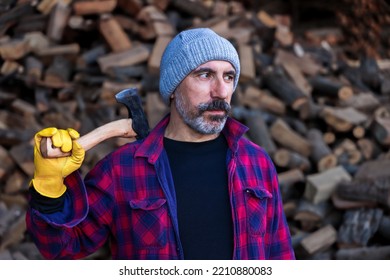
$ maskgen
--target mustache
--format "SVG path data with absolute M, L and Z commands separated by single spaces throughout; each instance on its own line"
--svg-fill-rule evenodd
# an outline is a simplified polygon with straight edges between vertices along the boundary
M 208 103 L 200 104 L 198 107 L 199 111 L 202 113 L 206 111 L 218 110 L 222 110 L 228 113 L 231 111 L 231 105 L 228 103 L 222 100 L 214 100 Z

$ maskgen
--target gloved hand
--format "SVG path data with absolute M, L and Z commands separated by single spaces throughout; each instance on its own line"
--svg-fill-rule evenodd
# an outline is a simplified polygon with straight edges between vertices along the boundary
M 34 176 L 32 180 L 32 184 L 38 193 L 46 197 L 55 198 L 59 197 L 66 191 L 66 187 L 63 182 L 64 178 L 76 170 L 79 169 L 84 159 L 85 151 L 76 141 L 79 137 L 79 133 L 75 130 L 69 128 L 66 130 L 50 127 L 37 132 L 34 138 L 35 142 L 34 151 L 34 166 L 35 164 Z M 70 156 L 58 158 L 43 158 L 40 151 L 40 142 L 43 137 L 51 137 L 54 146 L 61 149 L 64 152 L 71 152 Z

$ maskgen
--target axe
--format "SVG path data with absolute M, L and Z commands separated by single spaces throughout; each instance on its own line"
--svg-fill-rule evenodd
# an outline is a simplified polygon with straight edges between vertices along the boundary
M 117 102 L 125 105 L 128 111 L 129 117 L 128 119 L 122 119 L 110 122 L 93 130 L 85 135 L 76 140 L 83 148 L 86 152 L 87 151 L 103 141 L 115 137 L 136 137 L 136 139 L 143 139 L 149 134 L 149 125 L 145 114 L 143 110 L 141 100 L 135 88 L 130 88 L 121 91 L 115 95 Z M 43 138 L 41 141 L 40 148 L 42 156 L 46 158 L 52 158 L 68 156 L 70 153 L 64 153 L 58 148 L 52 146 L 51 138 Z

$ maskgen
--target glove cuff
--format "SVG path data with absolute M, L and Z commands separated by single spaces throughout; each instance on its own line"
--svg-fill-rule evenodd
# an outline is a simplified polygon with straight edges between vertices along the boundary
M 59 177 L 46 177 L 44 178 L 33 178 L 31 182 L 37 192 L 42 195 L 51 198 L 57 198 L 64 194 L 66 190 L 66 187 L 63 182 L 63 178 Z

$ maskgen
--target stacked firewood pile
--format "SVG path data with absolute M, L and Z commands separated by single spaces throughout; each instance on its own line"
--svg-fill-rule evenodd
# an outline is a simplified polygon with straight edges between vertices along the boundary
M 337 1 L 339 25 L 294 32 L 294 25 L 299 19 L 293 12 L 302 5 L 302 10 L 313 1 L 131 0 L 9 0 L 0 2 L 0 259 L 38 259 L 42 258 L 26 232 L 25 221 L 26 198 L 29 182 L 33 175 L 33 135 L 44 127 L 73 128 L 84 134 L 110 121 L 128 116 L 126 109 L 115 101 L 114 95 L 122 89 L 134 87 L 139 90 L 151 128 L 168 110 L 158 96 L 158 73 L 161 54 L 172 37 L 183 29 L 194 27 L 209 27 L 230 40 L 237 48 L 241 59 L 242 73 L 233 101 L 232 115 L 250 128 L 247 137 L 265 148 L 272 158 L 278 170 L 285 211 L 293 238 L 297 259 L 386 259 L 390 258 L 390 142 L 390 41 L 381 34 L 389 34 L 389 13 L 383 13 L 388 7 L 385 1 L 344 1 L 344 6 Z M 82 170 L 84 174 L 103 156 L 128 140 L 111 139 L 88 151 Z M 381 21 L 361 20 L 361 6 L 371 10 L 367 16 Z M 89 258 L 109 258 L 106 247 Z M 350 23 L 368 23 L 378 29 L 369 31 Z M 277 7 L 287 4 L 294 3 L 291 13 Z M 371 40 L 364 40 L 367 33 Z

